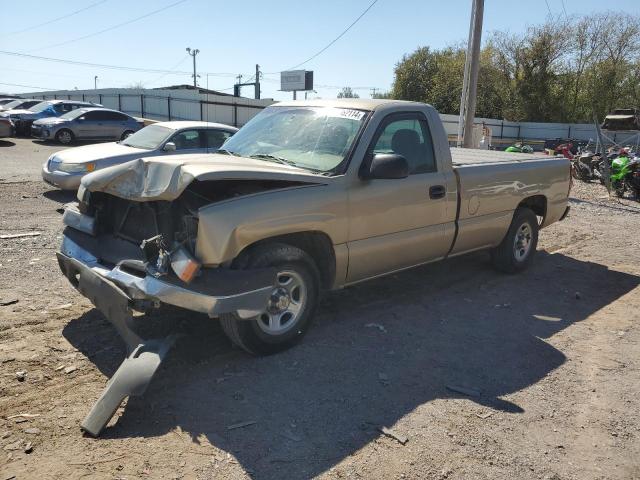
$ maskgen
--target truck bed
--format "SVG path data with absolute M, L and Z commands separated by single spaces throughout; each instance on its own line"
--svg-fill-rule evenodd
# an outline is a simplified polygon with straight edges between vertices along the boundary
M 517 153 L 492 150 L 469 149 L 453 147 L 451 150 L 452 161 L 454 166 L 461 166 L 479 164 L 487 164 L 516 163 L 530 161 L 551 160 L 555 158 L 539 152 L 529 153 Z

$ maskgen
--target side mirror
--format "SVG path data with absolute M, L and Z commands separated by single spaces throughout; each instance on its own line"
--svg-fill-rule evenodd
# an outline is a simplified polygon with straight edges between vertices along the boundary
M 375 154 L 371 160 L 369 167 L 364 173 L 364 178 L 369 179 L 399 179 L 406 178 L 409 174 L 409 168 L 408 163 L 405 157 L 401 155 L 393 153 L 394 154 Z
M 171 152 L 176 151 L 176 146 L 174 142 L 168 142 L 164 145 L 163 150 L 167 152 Z

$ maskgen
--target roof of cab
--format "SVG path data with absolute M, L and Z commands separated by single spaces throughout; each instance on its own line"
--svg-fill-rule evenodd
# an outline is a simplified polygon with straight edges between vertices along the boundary
M 424 107 L 425 103 L 388 99 L 376 99 L 354 98 L 339 98 L 337 99 L 319 99 L 305 100 L 285 101 L 274 104 L 274 106 L 310 106 L 342 108 L 347 108 L 371 111 L 381 107 L 393 104 L 402 104 L 404 105 L 411 104 Z

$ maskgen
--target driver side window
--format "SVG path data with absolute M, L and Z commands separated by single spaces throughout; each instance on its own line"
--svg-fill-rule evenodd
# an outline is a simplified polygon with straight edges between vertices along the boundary
M 199 132 L 196 130 L 185 130 L 174 135 L 169 141 L 175 143 L 177 150 L 196 149 L 201 148 L 201 144 Z
M 437 171 L 431 136 L 426 122 L 417 115 L 404 115 L 396 120 L 392 120 L 383 128 L 373 146 L 372 153 L 376 154 L 393 153 L 402 155 L 407 161 L 410 175 Z

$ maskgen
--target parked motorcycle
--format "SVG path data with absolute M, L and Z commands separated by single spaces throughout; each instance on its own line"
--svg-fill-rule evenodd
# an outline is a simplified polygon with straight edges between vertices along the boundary
M 522 153 L 533 153 L 534 150 L 531 146 L 523 144 L 519 142 L 510 146 L 505 149 L 505 152 Z
M 628 149 L 622 149 L 617 156 L 611 162 L 610 172 L 611 186 L 615 193 L 619 197 L 623 197 L 627 190 L 631 190 L 634 194 L 635 199 L 640 201 L 640 158 L 632 157 Z
M 603 177 L 600 168 L 601 158 L 600 154 L 594 153 L 590 148 L 590 142 L 584 147 L 580 147 L 577 154 L 571 158 L 572 166 L 572 173 L 575 178 L 582 181 L 587 182 L 594 180 L 599 180 Z

